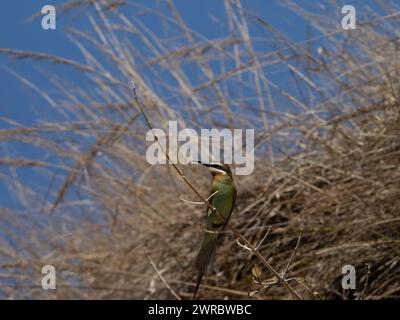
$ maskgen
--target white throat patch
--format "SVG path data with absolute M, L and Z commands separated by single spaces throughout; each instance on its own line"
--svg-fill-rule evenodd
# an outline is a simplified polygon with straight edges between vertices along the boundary
M 226 172 L 222 170 L 216 168 L 210 167 L 209 168 L 210 172 L 214 173 L 218 173 L 221 174 L 226 175 Z

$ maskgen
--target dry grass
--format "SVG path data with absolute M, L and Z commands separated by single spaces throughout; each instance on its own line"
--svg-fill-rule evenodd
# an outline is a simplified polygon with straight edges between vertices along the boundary
M 307 41 L 296 43 L 236 1 L 226 1 L 226 36 L 216 39 L 206 39 L 188 27 L 170 0 L 162 8 L 149 10 L 133 3 L 126 3 L 128 12 L 136 14 L 135 19 L 119 11 L 119 2 L 99 4 L 82 1 L 64 6 L 65 11 L 82 6 L 88 9 L 91 29 L 86 31 L 70 30 L 74 42 L 82 52 L 84 63 L 42 54 L 0 48 L 0 53 L 15 59 L 43 60 L 76 68 L 89 84 L 89 90 L 56 74 L 51 77 L 54 97 L 21 75 L 11 72 L 41 97 L 51 111 L 51 118 L 42 113 L 33 127 L 22 126 L 12 119 L 0 118 L 7 128 L 0 130 L 0 144 L 3 150 L 14 150 L 16 142 L 29 146 L 43 155 L 33 158 L 12 152 L 2 154 L 0 177 L 18 204 L 18 208 L 1 207 L 0 234 L 0 295 L 9 298 L 126 298 L 135 299 L 190 297 L 194 288 L 195 272 L 192 264 L 202 236 L 200 224 L 205 208 L 187 204 L 178 198 L 199 200 L 170 166 L 150 166 L 145 159 L 145 134 L 148 129 L 128 88 L 132 78 L 139 89 L 148 115 L 155 127 L 166 127 L 168 120 L 178 120 L 180 127 L 207 128 L 256 128 L 256 167 L 253 175 L 237 177 L 239 196 L 231 224 L 255 246 L 270 231 L 258 250 L 277 271 L 284 272 L 302 231 L 300 243 L 286 274 L 288 281 L 304 299 L 387 299 L 400 298 L 400 189 L 400 141 L 400 107 L 398 79 L 398 16 L 389 5 L 381 6 L 384 15 L 359 17 L 358 30 L 343 32 L 338 22 L 323 17 L 336 8 L 332 5 L 318 15 L 309 13 L 287 1 L 286 9 L 299 13 L 318 34 Z M 273 276 L 256 257 L 238 245 L 232 233 L 227 232 L 220 244 L 214 272 L 204 282 L 198 298 L 288 299 L 290 295 L 284 286 L 274 282 Z M 206 197 L 210 180 L 201 168 L 180 166 L 189 180 Z M 40 288 L 41 269 L 44 264 L 53 264 L 57 271 L 57 290 L 49 292 Z M 341 290 L 342 265 L 353 264 L 357 270 L 357 290 Z M 147 15 L 156 16 L 163 24 L 165 37 L 153 33 L 140 18 Z M 37 180 L 20 179 L 21 172 L 31 172 Z M 254 37 L 250 30 L 260 29 L 264 37 Z M 283 82 L 275 74 L 283 74 Z

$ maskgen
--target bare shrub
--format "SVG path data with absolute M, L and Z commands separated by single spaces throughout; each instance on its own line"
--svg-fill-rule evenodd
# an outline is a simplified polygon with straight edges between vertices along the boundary
M 304 299 L 380 299 L 399 298 L 400 292 L 399 243 L 400 205 L 399 136 L 400 130 L 398 90 L 398 15 L 389 4 L 379 7 L 385 15 L 360 17 L 357 30 L 344 32 L 337 21 L 327 19 L 329 10 L 337 10 L 333 3 L 318 14 L 309 12 L 292 2 L 286 2 L 286 9 L 298 13 L 317 34 L 306 41 L 295 42 L 237 1 L 225 1 L 226 21 L 220 21 L 224 35 L 217 39 L 207 39 L 189 28 L 172 2 L 168 1 L 160 7 L 145 8 L 138 4 L 107 1 L 73 1 L 59 8 L 66 11 L 86 8 L 91 30 L 69 30 L 72 40 L 82 53 L 83 63 L 45 54 L 0 48 L 0 54 L 31 62 L 61 64 L 82 74 L 82 83 L 74 83 L 56 73 L 50 77 L 53 90 L 43 90 L 22 75 L 10 70 L 22 83 L 41 97 L 50 112 L 40 112 L 34 125 L 26 126 L 1 116 L 0 142 L 2 149 L 0 177 L 16 205 L 2 204 L 0 225 L 0 292 L 2 297 L 57 299 L 129 298 L 136 299 L 191 297 L 195 282 L 193 260 L 201 238 L 200 224 L 206 207 L 192 206 L 179 199 L 199 200 L 171 166 L 150 166 L 145 159 L 145 134 L 148 129 L 128 87 L 132 78 L 138 87 L 149 117 L 155 127 L 166 128 L 169 120 L 178 120 L 180 127 L 205 128 L 256 128 L 256 167 L 253 175 L 237 177 L 238 193 L 237 207 L 232 217 L 232 225 L 255 246 L 270 231 L 258 250 L 277 271 L 284 272 L 302 231 L 302 237 L 286 275 L 290 283 Z M 275 283 L 275 277 L 251 253 L 238 246 L 235 236 L 227 231 L 218 249 L 214 273 L 205 279 L 199 298 L 288 299 L 290 295 L 284 286 Z M 210 181 L 201 168 L 178 166 L 202 194 L 207 197 Z M 57 271 L 57 291 L 45 291 L 40 287 L 41 269 L 44 264 L 53 264 Z M 342 265 L 353 264 L 357 270 L 357 291 L 341 290 Z M 156 34 L 144 21 L 149 15 L 163 23 L 164 36 Z M 19 149 L 22 144 L 36 151 L 38 157 L 30 157 Z

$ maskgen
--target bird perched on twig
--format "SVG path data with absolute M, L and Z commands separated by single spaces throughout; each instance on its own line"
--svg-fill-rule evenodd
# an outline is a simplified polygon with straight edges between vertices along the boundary
M 230 167 L 226 164 L 214 163 L 207 164 L 198 162 L 207 167 L 212 175 L 213 179 L 210 195 L 208 201 L 216 210 L 207 207 L 206 228 L 204 231 L 204 239 L 195 261 L 195 266 L 198 271 L 198 277 L 196 287 L 192 298 L 195 299 L 197 292 L 203 276 L 213 264 L 218 241 L 225 226 L 227 224 L 233 210 L 236 198 L 237 192 L 233 179 Z

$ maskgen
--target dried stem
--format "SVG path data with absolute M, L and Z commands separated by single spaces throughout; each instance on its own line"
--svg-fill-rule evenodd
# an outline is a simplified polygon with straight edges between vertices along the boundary
M 145 250 L 145 254 L 153 268 L 165 286 L 177 300 L 182 300 L 179 296 L 172 288 L 165 279 L 162 275 L 161 273 L 156 266 L 148 252 L 146 248 Z
M 196 194 L 207 206 L 207 207 L 215 212 L 222 220 L 226 222 L 225 226 L 233 232 L 250 250 L 253 254 L 259 258 L 266 268 L 270 270 L 288 290 L 292 296 L 296 299 L 302 300 L 301 296 L 296 292 L 283 276 L 282 276 L 276 271 L 253 245 L 233 226 L 222 217 L 216 208 L 212 206 L 208 200 L 204 197 L 201 194 L 195 187 L 187 178 L 184 174 L 182 170 L 177 167 L 176 164 L 172 163 L 168 154 L 165 150 L 163 150 L 168 160 L 172 165 L 177 172 L 184 181 Z M 152 130 L 153 128 L 147 116 L 144 111 L 142 103 L 136 92 L 136 86 L 132 80 L 132 86 L 134 97 L 141 112 L 149 129 Z M 155 139 L 162 149 L 162 147 L 157 137 L 155 135 Z

